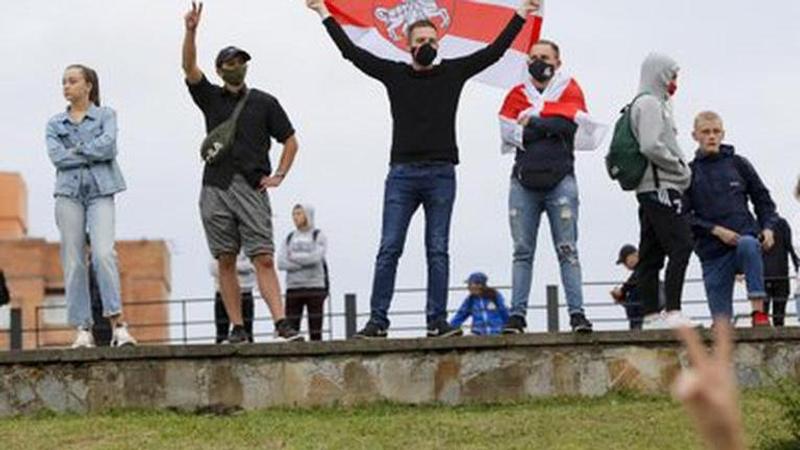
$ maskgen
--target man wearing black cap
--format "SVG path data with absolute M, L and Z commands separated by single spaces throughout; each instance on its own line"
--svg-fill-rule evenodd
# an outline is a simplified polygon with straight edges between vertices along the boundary
M 239 343 L 248 341 L 243 324 L 236 268 L 236 260 L 241 248 L 253 263 L 259 288 L 268 305 L 279 336 L 288 340 L 302 339 L 285 319 L 278 278 L 273 262 L 274 246 L 270 204 L 267 189 L 279 187 L 290 169 L 298 148 L 295 132 L 285 112 L 276 98 L 264 92 L 246 87 L 247 62 L 252 59 L 247 52 L 236 47 L 227 47 L 221 50 L 216 59 L 216 72 L 225 84 L 220 87 L 209 82 L 197 65 L 196 34 L 204 5 L 192 2 L 192 8 L 185 16 L 186 31 L 183 46 L 183 68 L 191 97 L 204 114 L 207 132 L 211 132 L 234 116 L 236 109 L 241 111 L 234 127 L 232 143 L 214 161 L 206 160 L 200 202 L 201 215 L 209 247 L 214 258 L 218 260 L 220 289 L 227 313 L 233 325 L 228 342 Z M 283 144 L 283 150 L 278 169 L 272 173 L 268 152 L 272 138 Z
M 623 246 L 620 250 L 616 264 L 625 266 L 632 273 L 627 281 L 621 286 L 614 288 L 610 294 L 614 300 L 625 308 L 627 317 L 629 321 L 631 330 L 641 330 L 643 325 L 643 311 L 642 306 L 637 294 L 637 275 L 636 271 L 639 261 L 639 253 L 635 246 L 629 244 Z

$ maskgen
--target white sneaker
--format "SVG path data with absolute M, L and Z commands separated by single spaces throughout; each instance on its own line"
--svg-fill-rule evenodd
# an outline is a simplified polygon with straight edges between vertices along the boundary
M 132 337 L 128 331 L 127 324 L 119 324 L 114 330 L 112 342 L 112 347 L 133 346 L 137 345 L 137 341 Z
M 645 330 L 664 330 L 671 329 L 667 322 L 666 315 L 662 312 L 651 314 L 644 317 L 642 329 Z
M 668 312 L 664 315 L 664 320 L 670 329 L 677 329 L 683 327 L 695 328 L 697 325 L 692 319 L 682 314 L 680 310 Z
M 71 348 L 75 349 L 80 348 L 93 348 L 95 345 L 93 336 L 90 330 L 82 328 L 78 328 L 77 334 Z

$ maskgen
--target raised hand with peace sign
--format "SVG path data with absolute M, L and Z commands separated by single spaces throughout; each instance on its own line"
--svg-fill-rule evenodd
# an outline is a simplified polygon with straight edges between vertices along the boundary
M 203 3 L 201 2 L 198 3 L 193 1 L 191 10 L 187 12 L 184 18 L 185 22 L 186 30 L 191 32 L 195 32 L 200 22 L 202 14 L 203 8 Z
M 182 65 L 186 78 L 190 83 L 195 84 L 199 82 L 204 75 L 197 64 L 196 35 L 196 31 L 201 19 L 203 8 L 203 2 L 198 3 L 193 1 L 191 9 L 184 17 L 186 31 L 183 44 L 182 55 Z
M 721 321 L 714 325 L 716 346 L 713 354 L 709 355 L 697 331 L 686 327 L 677 330 L 678 335 L 686 347 L 691 366 L 681 372 L 674 386 L 674 396 L 682 402 L 695 427 L 711 450 L 743 450 L 745 446 L 738 397 L 738 389 L 732 361 L 733 346 L 731 325 Z

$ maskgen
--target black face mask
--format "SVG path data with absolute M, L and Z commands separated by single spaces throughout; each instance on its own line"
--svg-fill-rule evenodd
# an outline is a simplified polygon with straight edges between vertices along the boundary
M 544 61 L 540 59 L 534 59 L 529 65 L 529 73 L 533 79 L 539 82 L 543 83 L 549 81 L 554 77 L 555 73 L 555 66 Z
M 421 66 L 426 67 L 430 66 L 433 63 L 437 56 L 437 50 L 431 43 L 426 43 L 416 49 L 413 53 L 413 57 L 415 62 Z

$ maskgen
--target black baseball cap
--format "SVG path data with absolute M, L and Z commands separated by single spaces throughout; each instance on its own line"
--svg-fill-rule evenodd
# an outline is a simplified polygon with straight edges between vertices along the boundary
M 251 56 L 245 51 L 237 47 L 233 46 L 229 46 L 222 49 L 218 54 L 216 58 L 215 64 L 218 69 L 223 65 L 223 63 L 235 57 L 240 56 L 244 59 L 245 62 L 251 60 Z
M 618 265 L 624 263 L 628 256 L 629 256 L 639 251 L 635 246 L 630 244 L 626 244 L 620 249 L 618 259 L 616 263 Z

